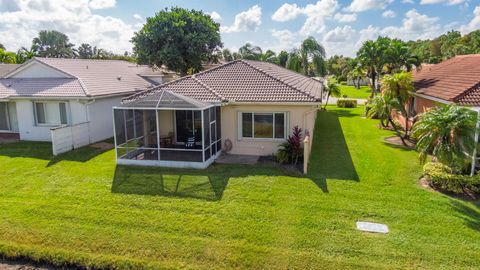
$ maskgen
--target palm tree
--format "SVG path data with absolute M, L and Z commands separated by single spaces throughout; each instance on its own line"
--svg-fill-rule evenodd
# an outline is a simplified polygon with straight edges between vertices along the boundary
M 94 55 L 92 46 L 86 43 L 82 43 L 77 49 L 78 57 L 82 59 L 86 59 L 93 58 Z
M 414 125 L 412 131 L 413 137 L 417 139 L 416 147 L 420 154 L 420 161 L 424 163 L 428 154 L 432 154 L 436 160 L 446 165 L 451 167 L 454 172 L 458 172 L 464 168 L 467 162 L 469 153 L 471 153 L 475 146 L 474 137 L 476 122 L 476 115 L 470 110 L 466 108 L 453 105 L 447 105 L 434 108 L 420 115 L 419 120 Z
M 412 70 L 414 66 L 420 68 L 421 62 L 420 58 L 412 53 L 412 51 L 404 41 L 396 39 L 392 39 L 389 44 L 386 51 L 386 65 L 387 73 L 391 74 L 395 72 L 401 71 L 404 67 L 408 72 Z
M 261 48 L 258 46 L 254 46 L 250 43 L 246 43 L 244 46 L 240 47 L 238 53 L 241 55 L 242 59 L 253 60 L 260 60 L 260 58 L 263 52 Z
M 36 52 L 34 48 L 32 47 L 30 50 L 24 47 L 23 47 L 17 51 L 16 58 L 16 62 L 20 64 L 23 63 L 32 58 L 36 55 Z
M 360 80 L 365 77 L 366 72 L 362 66 L 360 65 L 356 65 L 348 72 L 348 76 L 347 77 L 352 80 L 356 89 L 360 89 Z
M 325 50 L 323 46 L 319 43 L 313 37 L 309 37 L 304 40 L 298 50 L 294 50 L 290 52 L 286 64 L 287 68 L 295 71 L 300 72 L 307 76 L 324 76 L 326 73 L 325 54 Z
M 414 90 L 412 74 L 409 72 L 402 72 L 391 75 L 387 75 L 383 77 L 382 84 L 382 94 L 388 99 L 396 99 L 397 108 L 396 109 L 401 112 L 405 119 L 405 138 L 408 138 L 409 134 L 408 122 L 410 117 L 410 112 L 406 109 L 406 105 L 411 95 Z
M 367 70 L 367 73 L 371 80 L 372 90 L 371 97 L 373 97 L 377 91 L 377 81 L 380 74 L 386 61 L 385 57 L 385 53 L 387 46 L 388 38 L 380 38 L 376 41 L 370 40 L 364 42 L 362 46 L 357 53 L 357 56 L 361 65 Z
M 330 96 L 336 97 L 340 97 L 341 95 L 341 91 L 339 86 L 338 88 L 338 84 L 331 82 L 330 83 L 329 82 L 325 88 L 327 95 L 326 102 L 324 108 L 325 110 L 328 104 L 328 101 Z
M 74 44 L 70 43 L 68 36 L 60 32 L 53 30 L 51 31 L 47 30 L 43 30 L 39 32 L 38 36 L 33 39 L 32 47 L 37 51 L 39 56 L 44 57 L 62 58 L 63 57 L 70 58 L 75 56 L 75 53 L 73 49 Z
M 277 62 L 277 58 L 276 53 L 271 50 L 268 50 L 260 56 L 260 60 L 266 62 L 274 63 Z

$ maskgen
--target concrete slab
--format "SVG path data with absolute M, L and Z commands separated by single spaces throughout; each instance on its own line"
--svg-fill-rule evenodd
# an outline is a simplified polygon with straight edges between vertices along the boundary
M 387 234 L 389 231 L 388 226 L 384 224 L 379 223 L 369 222 L 358 221 L 357 223 L 356 221 L 356 226 L 358 230 L 363 231 L 377 233 Z
M 222 153 L 219 158 L 218 157 L 215 161 L 216 163 L 227 164 L 240 164 L 253 165 L 258 163 L 259 157 L 260 156 L 246 155 L 235 155 Z

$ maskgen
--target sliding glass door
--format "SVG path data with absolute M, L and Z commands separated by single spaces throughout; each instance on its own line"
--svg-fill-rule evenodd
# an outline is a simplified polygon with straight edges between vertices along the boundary
M 4 102 L 0 102 L 0 130 L 10 130 L 9 116 L 8 111 L 8 103 Z

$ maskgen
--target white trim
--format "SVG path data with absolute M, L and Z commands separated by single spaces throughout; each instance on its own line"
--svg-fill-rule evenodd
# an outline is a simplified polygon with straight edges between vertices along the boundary
M 70 125 L 71 123 L 71 108 L 70 103 L 71 102 L 67 101 L 45 100 L 47 101 L 38 100 L 40 101 L 32 101 L 33 106 L 34 122 L 34 126 L 43 127 L 56 127 L 64 125 Z M 60 123 L 38 123 L 37 113 L 37 109 L 36 104 L 39 104 L 37 103 L 46 104 L 54 104 L 58 105 L 58 112 L 60 120 Z M 64 103 L 65 105 L 65 110 L 67 123 L 61 123 L 60 103 Z
M 415 93 L 414 91 L 413 95 L 419 97 L 430 100 L 441 103 L 446 104 L 450 104 L 454 102 L 444 100 L 442 99 L 430 96 L 421 94 L 419 93 Z
M 35 63 L 40 64 L 50 69 L 52 69 L 56 71 L 57 72 L 64 74 L 66 77 L 71 78 L 77 78 L 71 74 L 68 73 L 53 66 L 47 64 L 43 62 L 38 60 L 34 57 L 29 61 L 25 63 L 21 66 L 15 69 L 3 76 L 3 78 L 10 78 L 14 75 L 26 69 L 27 69 Z
M 230 101 L 225 104 L 227 105 L 273 105 L 282 105 L 297 106 L 295 105 L 302 106 L 308 105 L 311 106 L 320 106 L 323 104 L 320 102 L 242 102 Z
M 115 110 L 116 109 L 112 108 L 112 117 L 113 125 L 114 137 L 113 135 L 114 139 L 115 153 L 115 160 L 118 161 L 117 144 L 117 137 L 115 121 Z

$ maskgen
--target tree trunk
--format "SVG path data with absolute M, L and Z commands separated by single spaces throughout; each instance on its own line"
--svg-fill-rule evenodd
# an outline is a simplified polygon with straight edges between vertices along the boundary
M 388 120 L 389 122 L 392 126 L 397 134 L 398 138 L 399 136 L 401 140 L 403 145 L 406 146 L 408 146 L 405 141 L 405 140 L 401 134 L 397 127 L 393 121 L 391 117 L 389 117 Z
M 375 94 L 376 88 L 376 82 L 375 84 L 376 75 L 374 71 L 372 71 L 371 76 L 372 84 L 371 88 L 372 88 L 371 96 L 369 97 L 373 98 Z
M 326 102 L 324 108 L 325 111 L 328 104 L 328 102 L 330 95 L 330 93 L 327 94 Z

